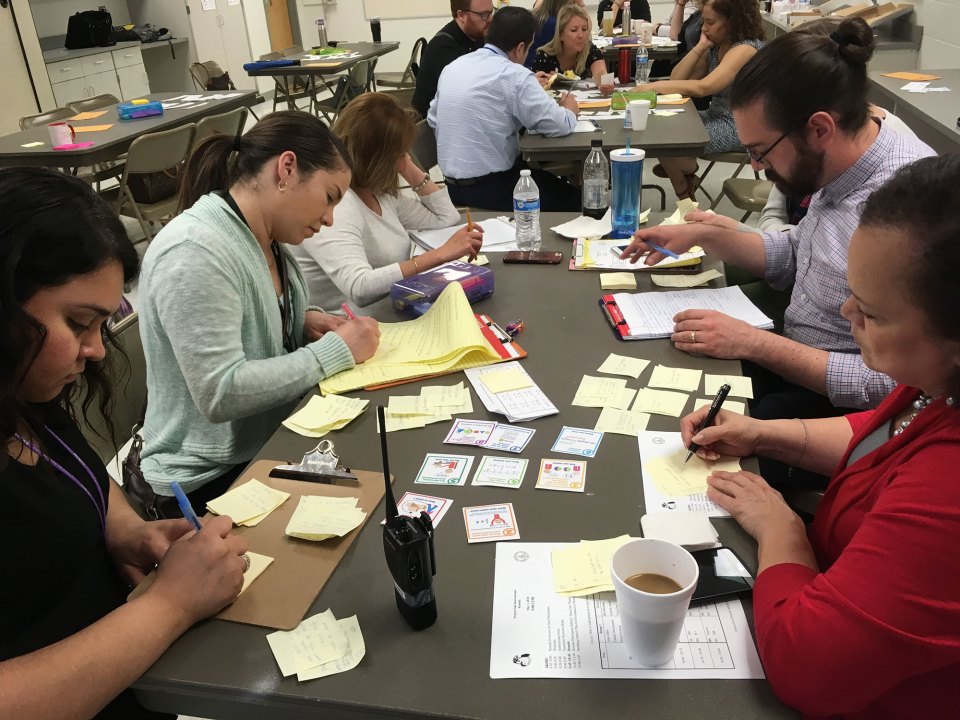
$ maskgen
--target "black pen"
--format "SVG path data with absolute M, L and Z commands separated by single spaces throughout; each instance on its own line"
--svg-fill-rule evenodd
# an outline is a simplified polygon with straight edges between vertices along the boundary
M 714 399 L 707 416 L 697 429 L 695 435 L 702 431 L 713 424 L 722 405 L 731 389 L 730 384 L 723 384 L 719 389 Z M 688 454 L 685 460 L 685 464 L 700 446 L 696 443 L 691 441 Z

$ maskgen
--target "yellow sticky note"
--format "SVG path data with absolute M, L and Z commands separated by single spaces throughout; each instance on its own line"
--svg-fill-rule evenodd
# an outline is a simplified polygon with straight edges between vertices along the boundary
M 305 436 L 318 438 L 332 430 L 341 429 L 362 413 L 369 401 L 354 398 L 350 398 L 331 394 L 326 396 L 313 396 L 301 410 L 293 414 L 282 423 L 285 427 Z
M 426 386 L 420 389 L 420 396 L 425 399 L 430 407 L 457 406 L 463 403 L 463 392 L 464 390 L 463 381 L 453 386 Z
M 624 410 L 628 410 L 635 398 L 636 390 L 629 388 L 622 388 L 616 395 L 605 400 L 601 407 Z
M 285 530 L 286 535 L 310 541 L 320 541 L 336 536 L 342 537 L 360 525 L 367 514 L 356 506 L 357 498 L 332 498 L 321 496 L 302 496 Z
M 613 553 L 632 538 L 626 535 L 598 541 L 584 541 L 553 550 L 551 554 L 555 591 L 563 593 L 589 589 L 595 592 L 613 589 L 610 573 L 610 560 Z
M 274 558 L 249 551 L 246 554 L 250 562 L 249 568 L 244 572 L 242 587 L 239 594 L 242 594 L 266 569 L 273 562 Z
M 74 131 L 78 133 L 87 132 L 97 132 L 104 131 L 108 130 L 113 127 L 113 124 L 104 124 L 102 125 L 74 126 Z
M 298 682 L 315 679 L 333 674 L 347 671 L 357 666 L 365 655 L 365 645 L 356 615 L 336 621 L 346 639 L 336 647 L 340 656 L 336 659 L 302 672 L 297 673 Z
M 714 269 L 700 273 L 691 275 L 669 275 L 651 274 L 651 281 L 656 285 L 660 287 L 685 288 L 697 287 L 709 283 L 711 280 L 722 277 L 722 273 Z
M 679 417 L 681 416 L 688 399 L 687 395 L 680 393 L 643 387 L 638 394 L 630 411 Z
M 709 395 L 716 395 L 721 385 L 726 384 L 730 385 L 731 389 L 728 395 L 737 397 L 750 398 L 754 398 L 751 378 L 742 376 L 716 375 L 706 374 L 704 381 L 704 392 Z M 723 406 L 726 407 L 726 401 Z
M 688 98 L 684 97 L 678 93 L 668 94 L 658 95 L 656 104 L 659 106 L 662 105 L 679 105 L 687 102 Z
M 682 368 L 675 368 L 659 365 L 654 368 L 648 383 L 648 387 L 664 388 L 689 392 L 697 390 L 703 373 L 699 370 Z
M 692 456 L 688 462 L 684 462 L 688 452 L 685 448 L 681 449 L 664 457 L 656 458 L 646 462 L 646 467 L 659 491 L 667 497 L 680 497 L 705 492 L 707 488 L 706 478 L 715 471 L 736 472 L 741 469 L 739 458 L 722 458 L 718 461 L 708 462 L 696 455 Z
M 531 387 L 535 384 L 527 374 L 517 369 L 511 369 L 502 371 L 486 372 L 479 376 L 481 381 L 490 392 L 496 394 Z
M 746 413 L 746 403 L 728 398 L 723 404 L 722 409 L 730 411 L 738 414 L 745 415 Z M 694 400 L 693 409 L 695 410 L 705 406 L 709 406 L 713 403 L 713 398 L 702 398 Z
M 618 272 L 616 273 L 605 273 L 600 275 L 600 279 L 601 289 L 608 290 L 623 290 L 636 289 L 637 285 L 634 273 L 628 272 Z
M 677 201 L 677 208 L 671 216 L 661 222 L 661 225 L 669 225 L 686 224 L 684 218 L 687 213 L 698 208 L 698 203 L 693 201 L 688 198 L 685 198 Z
M 269 487 L 254 478 L 242 485 L 207 503 L 207 509 L 218 515 L 229 515 L 235 524 L 248 526 L 256 524 L 289 498 L 289 494 Z
M 587 407 L 603 407 L 613 404 L 618 404 L 626 385 L 626 380 L 618 378 L 599 377 L 584 375 L 573 400 L 571 405 Z
M 426 399 L 420 396 L 392 396 L 389 401 L 388 408 L 391 413 L 395 415 L 430 415 L 431 411 Z
M 612 352 L 596 371 L 608 374 L 628 376 L 636 379 L 651 362 L 648 360 L 615 354 Z
M 646 413 L 636 412 L 614 408 L 606 407 L 601 412 L 594 429 L 602 432 L 619 434 L 636 437 L 638 433 L 646 429 L 650 416 Z
M 267 640 L 284 677 L 297 673 L 306 672 L 320 665 L 336 660 L 342 656 L 345 639 L 342 629 L 333 615 L 329 609 L 323 613 L 305 619 L 292 631 L 279 631 L 267 635 Z
M 385 414 L 386 432 L 392 432 L 411 429 L 421 428 L 425 426 L 427 416 L 423 415 L 396 415 L 387 411 Z

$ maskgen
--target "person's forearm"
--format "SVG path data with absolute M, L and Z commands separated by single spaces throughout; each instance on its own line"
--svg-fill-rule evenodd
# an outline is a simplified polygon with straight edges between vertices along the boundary
M 763 241 L 763 236 L 753 232 L 744 232 L 737 229 L 714 226 L 710 226 L 709 231 L 705 233 L 699 243 L 707 252 L 719 258 L 725 263 L 734 265 L 743 269 L 758 277 L 763 277 L 766 253 Z
M 705 63 L 705 57 L 706 50 L 699 45 L 697 45 L 684 55 L 671 72 L 671 80 L 680 80 L 689 79 L 694 73 L 701 62 Z
M 758 574 L 771 566 L 786 563 L 803 565 L 813 570 L 818 570 L 815 556 L 806 534 L 802 520 L 798 516 L 793 516 L 792 522 L 786 526 L 772 528 L 758 539 Z
M 687 2 L 675 2 L 670 19 L 670 31 L 669 36 L 672 41 L 677 41 L 684 21 L 684 9 Z
M 755 449 L 756 454 L 825 475 L 832 473 L 846 450 L 852 436 L 852 429 L 848 420 L 843 417 L 812 419 L 787 419 L 763 421 Z
M 827 351 L 802 344 L 773 332 L 764 332 L 757 335 L 757 343 L 752 347 L 744 358 L 764 367 L 792 382 L 826 396 L 827 392 L 826 380 L 828 355 Z
M 108 485 L 108 511 L 106 521 L 106 532 L 108 545 L 112 537 L 121 536 L 136 526 L 141 524 L 145 521 L 133 510 L 120 487 L 116 482 L 110 481 Z
M 92 625 L 57 643 L 29 654 L 0 663 L 0 717 L 62 720 L 90 718 L 137 679 L 192 623 L 184 612 L 148 593 L 120 607 Z
M 405 181 L 415 193 L 421 197 L 428 196 L 440 190 L 440 187 L 430 179 L 429 173 L 427 173 L 411 163 L 409 163 L 401 175 Z

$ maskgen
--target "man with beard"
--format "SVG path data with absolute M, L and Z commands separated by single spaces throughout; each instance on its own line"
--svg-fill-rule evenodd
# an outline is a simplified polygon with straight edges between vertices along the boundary
M 846 20 L 826 38 L 791 32 L 766 45 L 742 68 L 733 85 L 730 99 L 738 131 L 756 170 L 762 170 L 787 196 L 813 195 L 806 215 L 794 229 L 760 234 L 698 223 L 638 231 L 623 256 L 638 260 L 655 243 L 680 253 L 694 245 L 765 280 L 777 290 L 794 284 L 781 335 L 760 330 L 713 310 L 690 310 L 677 314 L 672 339 L 678 349 L 709 356 L 744 360 L 744 371 L 754 379 L 755 399 L 750 414 L 763 419 L 827 416 L 878 405 L 894 386 L 889 377 L 866 368 L 839 307 L 851 295 L 846 278 L 847 244 L 859 221 L 859 205 L 900 167 L 935 153 L 918 140 L 895 132 L 889 125 L 868 115 L 866 66 L 875 46 L 871 29 L 861 19 Z M 644 262 L 651 265 L 665 256 L 652 250 Z

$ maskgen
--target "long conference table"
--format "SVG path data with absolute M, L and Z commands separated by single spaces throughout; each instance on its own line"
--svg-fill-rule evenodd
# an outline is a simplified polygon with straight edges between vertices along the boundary
M 738 375 L 740 363 L 687 355 L 664 339 L 626 343 L 616 340 L 598 307 L 600 272 L 567 270 L 571 242 L 547 229 L 574 216 L 570 214 L 543 214 L 544 248 L 565 251 L 563 265 L 503 265 L 501 254 L 488 254 L 495 274 L 495 294 L 474 307 L 502 324 L 522 317 L 527 326 L 517 340 L 530 355 L 521 363 L 561 413 L 524 424 L 537 431 L 522 456 L 530 460 L 525 480 L 519 490 L 414 485 L 413 481 L 427 451 L 482 456 L 482 449 L 442 444 L 451 423 L 440 423 L 388 435 L 395 495 L 412 490 L 451 497 L 455 504 L 436 530 L 438 621 L 423 632 L 410 631 L 395 607 L 393 583 L 384 559 L 381 536 L 382 502 L 309 610 L 307 617 L 330 608 L 338 619 L 357 614 L 367 651 L 358 668 L 304 684 L 281 676 L 265 638 L 269 629 L 215 620 L 200 623 L 180 638 L 134 686 L 142 703 L 151 709 L 211 718 L 288 720 L 306 718 L 453 718 L 495 720 L 506 718 L 624 718 L 708 720 L 799 717 L 776 698 L 766 680 L 633 680 L 489 679 L 495 543 L 467 544 L 460 508 L 510 501 L 516 510 L 521 542 L 571 542 L 639 533 L 639 520 L 645 512 L 636 439 L 606 433 L 596 457 L 589 460 L 585 493 L 548 492 L 534 488 L 540 458 L 554 456 L 549 449 L 563 425 L 593 428 L 600 409 L 570 406 L 582 374 L 593 373 L 610 352 L 646 358 L 656 363 Z M 377 471 L 381 469 L 374 406 L 387 403 L 390 395 L 417 394 L 423 384 L 451 384 L 465 377 L 454 374 L 385 390 L 351 393 L 372 401 L 366 411 L 343 430 L 328 435 L 347 466 Z M 254 459 L 298 459 L 317 442 L 280 428 Z M 734 548 L 755 571 L 756 545 L 732 519 L 714 520 L 723 543 Z M 678 430 L 678 418 L 653 415 L 648 429 Z M 372 313 L 383 322 L 403 320 L 385 300 Z M 487 412 L 474 393 L 474 419 L 505 419 Z M 640 274 L 639 290 L 651 289 L 648 276 Z M 745 609 L 752 629 L 752 604 L 748 598 Z M 644 387 L 649 368 L 639 378 Z M 757 468 L 748 458 L 745 468 Z
M 240 107 L 250 107 L 258 103 L 257 91 L 237 90 L 179 93 L 152 93 L 144 97 L 151 101 L 166 101 L 188 95 L 201 98 L 187 107 L 166 109 L 162 115 L 120 121 L 114 105 L 98 109 L 107 111 L 104 115 L 84 121 L 67 121 L 76 127 L 108 125 L 113 126 L 105 130 L 76 133 L 76 143 L 93 142 L 92 146 L 73 150 L 57 151 L 52 148 L 48 128 L 41 126 L 0 137 L 0 167 L 25 166 L 40 166 L 58 168 L 73 168 L 107 162 L 125 153 L 136 138 L 143 134 L 166 130 L 196 122 L 204 117 L 230 111 Z
M 909 81 L 887 77 L 881 72 L 870 72 L 869 97 L 870 101 L 888 110 L 905 122 L 919 137 L 939 154 L 960 153 L 960 102 L 955 98 L 960 89 L 960 68 L 910 71 L 939 77 L 930 83 L 930 87 L 948 87 L 950 91 L 942 92 L 914 93 L 902 89 Z

